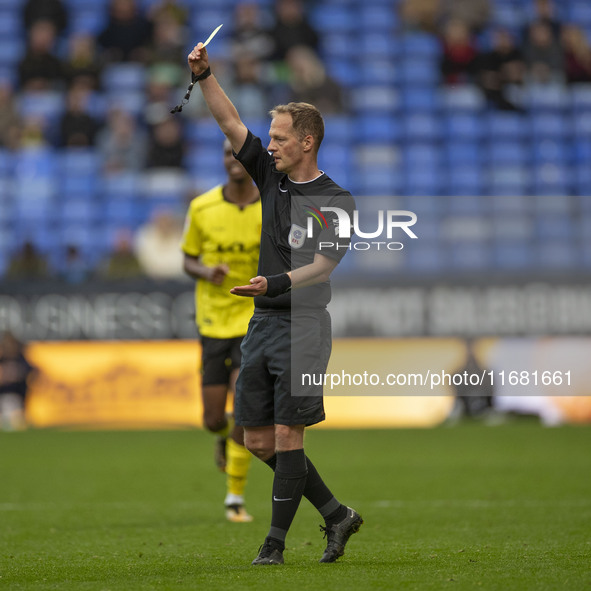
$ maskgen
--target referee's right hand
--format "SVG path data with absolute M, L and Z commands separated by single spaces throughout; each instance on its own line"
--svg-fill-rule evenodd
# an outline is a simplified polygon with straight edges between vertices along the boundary
M 207 50 L 200 41 L 194 48 L 188 56 L 188 63 L 191 70 L 194 75 L 198 76 L 204 72 L 209 67 Z

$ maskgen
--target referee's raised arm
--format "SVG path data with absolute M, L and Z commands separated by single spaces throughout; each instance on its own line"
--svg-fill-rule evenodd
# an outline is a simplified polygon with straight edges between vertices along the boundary
M 236 109 L 219 84 L 210 69 L 207 51 L 202 42 L 194 47 L 188 57 L 188 63 L 193 74 L 197 79 L 205 100 L 211 113 L 216 120 L 221 130 L 231 143 L 233 151 L 238 153 L 244 144 L 248 131 L 241 119 Z

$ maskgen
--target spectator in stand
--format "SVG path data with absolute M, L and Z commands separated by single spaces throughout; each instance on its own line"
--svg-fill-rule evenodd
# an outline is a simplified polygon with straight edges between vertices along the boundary
M 226 86 L 228 93 L 239 112 L 247 119 L 265 118 L 269 110 L 277 101 L 273 100 L 273 89 L 264 79 L 264 64 L 254 55 L 246 52 L 236 56 L 234 60 L 234 77 Z
M 128 112 L 118 109 L 113 109 L 108 114 L 106 124 L 98 133 L 96 143 L 102 158 L 103 171 L 106 175 L 125 171 L 132 172 L 138 172 L 145 166 L 147 137 L 144 131 L 138 125 L 133 115 Z
M 185 59 L 185 31 L 174 16 L 167 12 L 162 12 L 153 20 L 153 36 L 149 51 L 148 63 L 150 64 L 150 78 L 160 78 L 165 75 L 168 85 L 178 87 L 181 83 L 185 84 L 186 76 L 185 68 L 183 67 Z
M 524 78 L 525 66 L 522 53 L 516 45 L 510 32 L 505 29 L 499 29 L 494 32 L 492 51 L 480 55 L 478 59 L 478 82 L 486 97 L 490 101 L 498 108 L 504 110 L 521 110 L 506 98 L 506 90 L 509 85 L 522 85 Z
M 53 54 L 56 43 L 56 28 L 50 21 L 38 21 L 32 25 L 29 32 L 28 47 L 25 55 L 18 65 L 20 88 L 26 91 L 36 91 L 59 90 L 63 85 L 65 79 L 63 63 Z
M 40 116 L 29 115 L 25 113 L 15 139 L 17 149 L 24 148 L 36 148 L 49 145 L 46 132 L 47 122 Z
M 179 246 L 182 238 L 182 223 L 172 213 L 165 211 L 160 211 L 155 213 L 151 221 L 138 230 L 135 241 L 135 253 L 145 274 L 154 279 L 184 279 L 183 264 L 183 255 Z
M 564 58 L 566 79 L 568 83 L 587 83 L 591 82 L 591 47 L 583 29 L 575 25 L 568 25 L 563 28 L 562 35 L 562 43 L 564 50 Z
M 303 45 L 318 51 L 319 42 L 319 38 L 317 33 L 307 20 L 301 0 L 278 0 L 276 3 L 276 21 L 274 26 L 271 31 L 271 35 L 274 43 L 274 50 L 272 58 L 278 61 L 284 61 L 289 50 L 294 46 Z
M 173 168 L 182 169 L 184 166 L 185 150 L 185 142 L 183 136 L 181 125 L 178 120 L 168 115 L 153 125 L 150 131 L 150 136 L 148 142 L 146 167 L 151 168 Z
M 447 22 L 444 28 L 442 41 L 443 45 L 443 52 L 441 62 L 441 70 L 445 84 L 459 84 L 472 81 L 476 72 L 477 64 L 477 51 L 468 26 L 461 20 L 454 19 Z
M 117 231 L 114 242 L 114 247 L 110 256 L 98 270 L 99 277 L 110 280 L 137 279 L 143 276 L 142 268 L 138 260 L 133 251 L 133 239 L 131 230 L 127 228 L 122 228 Z
M 28 362 L 23 344 L 10 332 L 4 332 L 0 344 L 0 428 L 6 431 L 22 430 L 26 427 L 25 416 L 25 403 L 30 380 L 37 373 L 37 369 Z
M 60 123 L 61 141 L 61 146 L 94 146 L 99 127 L 99 123 L 87 112 L 86 107 L 89 95 L 88 91 L 84 87 L 80 88 L 75 86 L 67 92 L 67 106 Z
M 20 280 L 23 279 L 38 279 L 48 276 L 48 267 L 46 262 L 42 255 L 38 252 L 36 248 L 32 242 L 28 241 L 23 244 L 22 248 L 10 262 L 6 275 L 7 278 Z
M 286 60 L 290 70 L 290 78 L 289 82 L 290 92 L 289 101 L 310 103 L 317 107 L 324 115 L 342 113 L 345 109 L 343 94 L 342 90 L 338 83 L 328 75 L 323 64 L 315 52 L 308 47 L 296 46 L 289 50 Z
M 63 269 L 59 273 L 59 277 L 66 283 L 73 285 L 82 283 L 89 278 L 90 274 L 88 263 L 81 255 L 79 248 L 73 244 L 68 244 L 66 247 L 66 256 Z
M 544 23 L 550 27 L 554 40 L 558 42 L 560 40 L 562 24 L 556 17 L 554 4 L 552 0 L 535 0 L 534 5 L 534 16 L 533 21 L 539 21 Z M 530 34 L 529 27 L 526 27 L 523 33 L 523 35 L 525 42 L 530 42 Z
M 111 0 L 108 24 L 98 37 L 98 43 L 104 50 L 104 57 L 108 62 L 131 61 L 144 62 L 147 58 L 152 32 L 150 23 L 141 13 L 135 0 Z
M 403 0 L 400 4 L 400 17 L 406 28 L 411 31 L 424 31 L 428 33 L 436 33 L 438 28 L 440 0 Z
M 564 61 L 563 50 L 559 43 L 554 37 L 550 25 L 543 21 L 535 21 L 529 25 L 529 41 L 525 44 L 524 52 L 528 78 L 531 82 L 544 84 L 554 82 L 562 82 L 564 79 Z
M 177 0 L 161 0 L 154 4 L 149 8 L 148 15 L 149 20 L 154 22 L 161 17 L 164 16 L 173 18 L 181 27 L 185 27 L 187 25 L 188 17 L 188 12 L 186 7 L 179 4 Z
M 0 83 L 0 147 L 11 150 L 16 149 L 19 145 L 22 122 L 19 111 L 16 106 L 16 103 L 13 86 L 7 81 L 3 79 Z
M 58 34 L 63 34 L 68 24 L 68 13 L 62 0 L 28 0 L 24 7 L 23 16 L 24 24 L 26 29 L 30 30 L 35 23 L 39 21 L 48 21 L 53 24 L 55 29 Z
M 440 15 L 442 22 L 446 23 L 450 20 L 459 20 L 465 23 L 471 33 L 480 33 L 487 25 L 491 16 L 490 0 L 441 0 Z
M 252 56 L 261 60 L 268 60 L 273 53 L 274 45 L 273 39 L 270 35 L 265 22 L 264 16 L 257 3 L 251 2 L 245 2 L 237 4 L 234 15 L 234 31 L 232 43 L 232 47 L 235 58 L 245 55 Z
M 96 50 L 96 41 L 94 37 L 88 34 L 78 33 L 71 36 L 68 43 L 68 53 L 64 64 L 67 82 L 69 87 L 75 85 L 79 87 L 83 86 L 90 91 L 95 91 L 99 89 L 102 68 Z

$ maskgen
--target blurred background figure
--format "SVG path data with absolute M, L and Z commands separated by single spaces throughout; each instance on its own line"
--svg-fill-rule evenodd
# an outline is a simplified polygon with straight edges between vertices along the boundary
M 464 381 L 459 385 L 455 386 L 455 400 L 454 405 L 447 420 L 447 424 L 454 424 L 463 419 L 486 419 L 492 421 L 500 418 L 494 413 L 493 386 L 489 375 L 485 373 L 482 384 L 471 385 L 468 380 Z M 466 339 L 466 359 L 464 364 L 459 368 L 453 370 L 452 374 L 462 374 L 466 371 L 468 376 L 474 375 L 481 376 L 485 370 L 481 365 L 476 357 L 474 343 L 471 339 Z
M 305 46 L 295 46 L 290 49 L 285 58 L 290 71 L 289 84 L 289 94 L 288 101 L 312 103 L 323 113 L 327 115 L 345 112 L 345 103 L 342 90 L 339 84 L 327 74 L 325 67 L 314 50 Z
M 178 120 L 167 115 L 161 121 L 157 121 L 150 129 L 150 136 L 148 141 L 146 167 L 150 168 L 175 168 L 180 169 L 184 167 L 185 149 L 185 144 L 181 125 Z
M 87 263 L 82 255 L 78 246 L 74 244 L 68 244 L 65 248 L 65 257 L 63 265 L 58 274 L 59 278 L 68 284 L 73 285 L 81 284 L 90 277 L 91 274 Z
M 28 0 L 24 6 L 23 17 L 24 26 L 27 30 L 31 29 L 33 25 L 39 21 L 50 21 L 54 27 L 56 32 L 60 35 L 66 31 L 69 19 L 67 10 L 62 0 Z
M 64 65 L 54 52 L 56 48 L 56 28 L 49 20 L 35 22 L 30 28 L 27 50 L 19 65 L 19 79 L 21 90 L 38 91 L 57 90 L 63 88 L 65 78 Z
M 264 119 L 274 103 L 274 87 L 265 80 L 265 66 L 255 55 L 245 52 L 236 57 L 233 70 L 234 75 L 227 87 L 228 94 L 241 114 L 247 119 Z
M 478 59 L 478 82 L 488 100 L 498 108 L 504 110 L 519 110 L 517 106 L 508 100 L 506 93 L 509 85 L 523 85 L 525 66 L 521 50 L 517 47 L 510 32 L 505 29 L 497 29 L 493 37 L 493 46 L 491 50 L 480 55 Z
M 151 23 L 144 16 L 135 0 L 111 0 L 108 24 L 98 37 L 98 41 L 104 52 L 104 58 L 109 62 L 130 61 L 130 60 L 142 62 L 146 60 L 152 33 Z
M 274 42 L 269 32 L 269 25 L 266 21 L 265 17 L 258 4 L 251 2 L 241 2 L 236 5 L 234 16 L 234 33 L 232 39 L 232 54 L 237 60 L 241 55 L 246 55 L 263 60 L 269 59 L 273 52 L 274 46 Z
M 120 109 L 112 109 L 108 114 L 105 127 L 100 130 L 97 137 L 97 145 L 101 158 L 103 170 L 106 174 L 125 172 L 139 172 L 145 165 L 147 135 L 144 129 L 138 125 L 133 115 Z
M 583 29 L 576 25 L 568 25 L 563 28 L 562 35 L 562 45 L 564 49 L 564 61 L 566 81 L 571 84 L 591 82 L 591 45 Z
M 133 251 L 133 236 L 130 228 L 121 228 L 116 232 L 113 250 L 107 260 L 103 262 L 99 271 L 99 277 L 109 280 L 115 280 L 136 279 L 141 278 L 144 274 L 141 266 Z
M 83 87 L 89 91 L 95 91 L 99 89 L 102 70 L 102 64 L 97 54 L 96 45 L 96 40 L 92 35 L 84 33 L 78 33 L 71 36 L 68 43 L 68 50 L 64 62 L 66 80 L 69 87 L 75 86 L 79 88 Z
M 67 93 L 66 100 L 66 109 L 61 119 L 60 126 L 61 146 L 78 147 L 86 147 L 95 145 L 96 136 L 99 129 L 99 122 L 87 112 L 87 106 L 89 95 L 87 90 L 83 87 L 75 87 L 70 89 Z
M 490 0 L 441 0 L 440 11 L 440 18 L 445 23 L 450 20 L 460 20 L 465 23 L 471 33 L 480 33 L 488 23 L 492 13 L 490 4 Z
M 279 61 L 284 61 L 289 50 L 296 46 L 303 45 L 317 51 L 319 46 L 319 38 L 317 32 L 311 25 L 308 20 L 304 10 L 304 6 L 300 0 L 278 0 L 275 4 L 275 15 L 276 21 L 271 31 L 274 47 L 272 58 Z
M 459 84 L 469 82 L 473 80 L 476 71 L 477 61 L 477 49 L 468 26 L 464 21 L 457 19 L 452 19 L 447 22 L 444 27 L 442 36 L 443 52 L 441 60 L 441 70 L 446 84 Z
M 169 211 L 160 210 L 156 212 L 148 223 L 138 229 L 135 239 L 135 253 L 145 274 L 152 279 L 184 279 L 184 274 L 182 266 L 183 257 L 179 246 L 182 235 L 182 222 Z
M 5 79 L 0 82 L 0 147 L 12 150 L 16 149 L 19 144 L 22 126 L 22 120 L 16 104 L 16 100 L 12 84 Z
M 423 31 L 429 33 L 434 33 L 438 30 L 440 0 L 402 0 L 399 6 L 400 17 L 407 31 Z
M 551 26 L 547 23 L 543 21 L 535 21 L 529 27 L 529 38 L 525 45 L 524 52 L 528 79 L 532 82 L 540 84 L 562 82 L 564 79 L 564 60 L 563 51 L 558 40 L 554 36 Z
M 41 255 L 35 246 L 31 241 L 26 241 L 19 252 L 10 261 L 6 275 L 7 278 L 17 280 L 33 280 L 43 278 L 49 276 L 48 264 L 44 256 Z
M 22 343 L 18 341 L 12 333 L 7 331 L 2 336 L 0 343 L 0 428 L 6 431 L 21 430 L 25 428 L 25 405 L 29 382 L 35 376 L 36 370 L 28 361 L 25 355 L 25 348 Z

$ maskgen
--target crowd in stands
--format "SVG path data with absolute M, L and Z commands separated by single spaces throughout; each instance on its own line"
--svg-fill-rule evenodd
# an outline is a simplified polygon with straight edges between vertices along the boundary
M 188 84 L 187 52 L 196 40 L 194 6 L 183 0 L 104 0 L 105 19 L 101 28 L 93 32 L 72 26 L 68 0 L 22 0 L 22 25 L 26 33 L 26 48 L 12 76 L 0 76 L 0 152 L 15 153 L 32 148 L 91 149 L 97 154 L 102 179 L 128 172 L 143 174 L 162 169 L 186 175 L 192 159 L 201 158 L 201 152 L 192 150 L 189 123 L 208 119 L 203 102 L 194 98 L 181 117 L 169 115 Z M 431 34 L 440 44 L 440 84 L 454 87 L 469 83 L 479 88 L 493 109 L 521 112 L 525 107 L 515 98 L 527 84 L 575 84 L 591 82 L 591 48 L 585 30 L 576 23 L 560 23 L 552 0 L 535 0 L 531 22 L 522 30 L 493 26 L 493 0 L 399 0 L 396 5 L 397 25 L 390 33 L 394 36 L 416 31 Z M 290 100 L 312 102 L 327 116 L 351 113 L 350 85 L 323 60 L 323 29 L 311 16 L 321 2 L 298 0 L 281 0 L 271 3 L 245 0 L 234 5 L 232 22 L 223 23 L 230 36 L 229 55 L 211 54 L 217 76 L 245 120 L 264 120 L 272 105 Z M 173 257 L 173 246 L 177 249 L 182 224 L 160 208 L 149 220 L 113 228 L 108 256 L 89 262 L 75 243 L 65 243 L 58 268 L 32 236 L 26 236 L 3 271 L 7 278 L 26 278 L 52 275 L 74 284 L 92 277 L 114 278 L 135 277 L 143 273 L 155 278 L 178 278 L 182 276 L 179 252 Z M 41 98 L 49 104 L 53 100 L 63 105 L 56 119 L 39 116 L 38 109 L 26 109 Z M 193 178 L 190 186 L 178 185 L 185 199 L 210 186 L 196 186 Z M 360 74 L 351 66 L 350 78 Z

